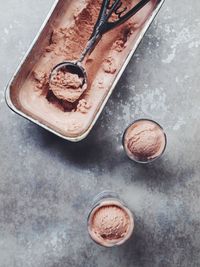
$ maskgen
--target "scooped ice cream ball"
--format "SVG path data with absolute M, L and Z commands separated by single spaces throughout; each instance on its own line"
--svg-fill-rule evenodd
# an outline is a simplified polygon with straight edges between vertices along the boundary
M 88 227 L 89 233 L 93 240 L 99 244 L 106 247 L 111 247 L 117 245 L 121 245 L 129 239 L 132 234 L 134 227 L 134 222 L 132 213 L 125 207 L 121 204 L 117 202 L 110 201 L 106 201 L 99 206 L 95 207 L 91 214 L 90 214 Z
M 159 125 L 154 121 L 142 119 L 144 120 L 139 120 L 130 125 L 125 132 L 123 142 L 125 151 L 130 159 L 140 162 L 147 162 L 152 161 L 156 159 L 162 155 L 165 149 L 166 145 L 166 136 L 163 130 L 160 125 Z

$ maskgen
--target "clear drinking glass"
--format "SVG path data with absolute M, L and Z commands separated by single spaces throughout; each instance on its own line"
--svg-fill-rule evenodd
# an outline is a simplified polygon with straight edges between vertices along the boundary
M 160 124 L 159 124 L 155 121 L 148 119 L 139 119 L 137 120 L 136 120 L 127 127 L 124 133 L 122 141 L 124 149 L 126 153 L 129 158 L 130 159 L 138 163 L 142 163 L 144 164 L 152 162 L 158 159 L 162 156 L 165 151 L 167 144 L 167 138 L 166 134 Z M 142 132 L 141 137 L 139 134 L 132 137 L 132 146 L 137 155 L 136 155 L 129 150 L 128 145 L 128 141 L 131 140 L 131 131 L 133 132 L 133 127 L 141 127 L 141 134 Z M 157 134 L 159 139 L 160 145 L 158 151 L 155 151 L 155 154 L 148 157 L 142 156 L 142 152 L 149 149 L 152 151 L 154 145 L 156 150 L 156 141 L 155 137 Z M 152 135 L 152 131 L 148 131 L 148 127 L 145 134 L 144 136 L 144 133 L 146 131 L 142 131 L 142 129 L 145 129 L 145 124 L 154 126 L 155 130 L 154 136 Z M 139 149 L 141 150 L 141 156 L 138 156 L 140 152 L 135 150 Z
M 111 191 L 103 191 L 94 198 L 88 217 L 88 231 L 91 238 L 94 241 L 98 244 L 105 247 L 109 247 L 118 246 L 124 244 L 131 236 L 133 232 L 134 228 L 134 219 L 133 214 L 126 204 L 120 199 L 119 195 Z M 94 217 L 98 212 L 101 209 L 106 207 L 106 208 L 113 207 L 114 207 L 120 210 L 126 215 L 127 221 L 127 230 L 123 237 L 118 239 L 106 239 L 104 235 L 102 235 L 103 237 L 99 236 L 94 230 L 94 220 L 93 222 Z M 121 225 L 125 225 L 119 221 L 119 224 L 115 230 L 119 228 L 121 223 Z M 103 221 L 105 218 L 101 220 Z M 114 219 L 116 218 L 115 216 Z

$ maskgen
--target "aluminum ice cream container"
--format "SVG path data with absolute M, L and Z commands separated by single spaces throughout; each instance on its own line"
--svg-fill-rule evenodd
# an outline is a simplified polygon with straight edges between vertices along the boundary
M 64 115 L 59 110 L 58 113 L 53 114 L 52 119 L 48 121 L 49 116 L 52 106 L 52 110 L 57 110 L 53 106 L 45 104 L 46 105 L 41 115 L 37 106 L 39 107 L 40 103 L 35 104 L 36 100 L 32 99 L 31 101 L 36 108 L 30 112 L 29 107 L 31 107 L 27 96 L 27 101 L 23 101 L 21 95 L 28 95 L 29 90 L 29 86 L 26 87 L 26 81 L 32 74 L 35 67 L 42 56 L 52 36 L 52 25 L 56 27 L 60 21 L 63 21 L 63 13 L 71 8 L 72 4 L 76 5 L 80 2 L 77 0 L 70 1 L 62 0 L 56 0 L 51 9 L 46 19 L 33 42 L 21 63 L 20 64 L 8 85 L 6 91 L 6 102 L 11 109 L 18 114 L 43 128 L 68 141 L 77 142 L 87 137 L 100 115 L 115 87 L 134 53 L 147 30 L 162 6 L 165 0 L 157 0 L 159 1 L 152 0 L 154 6 L 143 24 L 138 29 L 133 41 L 130 41 L 129 47 L 127 49 L 123 61 L 120 59 L 120 68 L 114 73 L 105 93 L 103 93 L 99 102 L 92 111 L 90 115 L 80 114 L 82 120 L 85 124 L 80 126 L 80 130 L 78 124 L 74 126 L 73 131 L 70 132 L 71 128 L 66 126 L 61 127 L 59 126 L 65 123 L 61 119 Z M 101 51 L 101 42 L 96 49 Z M 96 78 L 94 77 L 92 81 L 95 87 Z M 73 19 L 73 14 L 69 16 L 69 21 Z M 94 58 L 91 60 L 89 58 L 88 62 L 92 61 Z M 105 76 L 110 75 L 105 72 Z M 61 113 L 60 121 L 58 120 Z M 74 116 L 75 112 L 70 117 Z M 47 121 L 45 118 L 46 115 Z

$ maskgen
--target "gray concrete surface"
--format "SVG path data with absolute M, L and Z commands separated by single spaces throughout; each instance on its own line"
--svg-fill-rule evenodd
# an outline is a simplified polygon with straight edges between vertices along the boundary
M 200 96 L 199 92 L 200 74 L 200 4 L 199 0 L 185 1 L 167 0 L 162 10 L 145 37 L 123 76 L 97 124 L 88 138 L 81 143 L 73 144 L 64 141 L 43 130 L 11 112 L 7 107 L 4 100 L 4 90 L 7 83 L 38 30 L 54 0 L 39 1 L 23 0 L 0 0 L 0 207 L 0 267 L 63 267 L 67 266 L 84 267 L 194 267 L 200 266 L 200 146 Z M 133 238 L 123 248 L 105 249 L 94 244 L 88 237 L 86 229 L 86 220 L 87 208 L 94 195 L 105 189 L 111 189 L 119 193 L 127 202 L 135 213 L 136 226 Z M 121 148 L 121 139 L 124 128 L 133 120 L 142 117 L 152 118 L 161 123 L 166 130 L 168 137 L 168 146 L 164 157 L 159 161 L 147 166 L 141 166 L 128 161 Z

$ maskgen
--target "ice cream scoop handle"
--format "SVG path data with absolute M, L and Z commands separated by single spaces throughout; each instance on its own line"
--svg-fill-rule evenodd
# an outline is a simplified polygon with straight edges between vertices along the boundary
M 81 63 L 83 61 L 87 54 L 90 54 L 93 50 L 97 43 L 99 41 L 103 34 L 112 29 L 122 24 L 133 16 L 151 0 L 142 0 L 135 6 L 123 16 L 122 17 L 120 12 L 120 18 L 117 20 L 113 22 L 108 22 L 109 19 L 115 10 L 116 11 L 121 6 L 121 2 L 120 0 L 116 0 L 112 6 L 111 5 L 110 10 L 108 14 L 107 13 L 108 6 L 110 2 L 109 0 L 104 0 L 101 8 L 99 16 L 91 36 L 88 42 L 86 47 L 82 53 L 79 60 L 78 59 L 77 63 Z
M 109 22 L 105 23 L 104 28 L 104 33 L 122 24 L 128 20 L 144 7 L 150 0 L 141 0 L 140 2 L 124 15 L 122 16 L 117 20 L 113 22 Z
M 107 9 L 110 3 L 110 0 L 103 0 L 100 12 L 96 23 L 94 27 L 93 31 L 89 40 L 86 47 L 82 53 L 80 58 L 77 63 L 81 63 L 84 59 L 86 55 L 91 53 L 93 50 L 96 44 L 100 39 L 101 35 L 102 35 L 101 32 L 103 33 L 103 29 L 101 26 L 105 24 L 107 13 Z
M 86 47 L 82 53 L 78 61 L 77 62 L 77 63 L 81 63 L 83 61 L 87 54 L 90 54 L 93 50 L 99 40 L 100 40 L 101 36 L 99 33 L 100 32 L 95 32 L 97 33 L 93 35 L 88 42 Z

